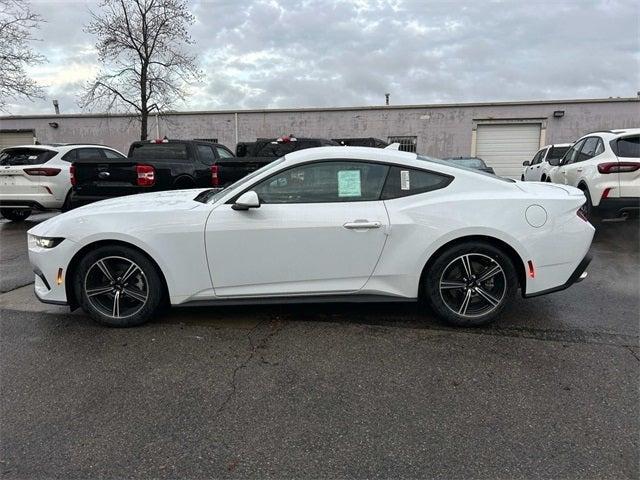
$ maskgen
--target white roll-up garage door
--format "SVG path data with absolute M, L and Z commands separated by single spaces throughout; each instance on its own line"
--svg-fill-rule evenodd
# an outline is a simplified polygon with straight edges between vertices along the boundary
M 4 148 L 12 146 L 21 145 L 34 144 L 34 135 L 32 131 L 15 131 L 13 132 L 0 132 L 0 150 Z
M 536 123 L 529 124 L 496 124 L 478 125 L 476 135 L 476 156 L 482 158 L 489 166 L 493 167 L 497 175 L 519 179 L 522 173 L 522 163 L 527 160 L 531 160 L 540 147 L 540 141 L 541 125 Z

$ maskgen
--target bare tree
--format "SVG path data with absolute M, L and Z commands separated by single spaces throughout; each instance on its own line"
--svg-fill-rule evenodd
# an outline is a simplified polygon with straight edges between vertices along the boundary
M 5 111 L 9 99 L 20 97 L 32 100 L 44 97 L 43 89 L 32 79 L 27 74 L 24 68 L 44 62 L 44 57 L 36 53 L 29 44 L 33 39 L 32 34 L 42 20 L 40 16 L 30 10 L 29 4 L 23 0 L 0 0 L 0 109 Z
M 177 101 L 185 99 L 187 85 L 201 76 L 193 56 L 184 51 L 184 47 L 193 43 L 188 32 L 188 26 L 194 22 L 194 16 L 190 13 L 184 0 L 102 0 L 99 13 L 91 12 L 92 20 L 84 30 L 99 37 L 96 46 L 103 67 L 94 80 L 88 83 L 79 105 L 84 108 L 98 107 L 109 111 L 118 110 L 136 114 L 140 121 L 140 136 L 142 140 L 147 139 L 148 117 L 152 111 L 168 111 Z

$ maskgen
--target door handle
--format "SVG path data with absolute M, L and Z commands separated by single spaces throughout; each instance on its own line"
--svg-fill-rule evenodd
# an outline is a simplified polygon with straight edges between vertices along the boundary
M 583 170 L 584 169 L 581 168 L 577 169 L 577 172 L 582 172 Z
M 378 221 L 368 221 L 360 221 L 348 222 L 342 225 L 345 229 L 370 229 L 379 228 L 383 225 Z

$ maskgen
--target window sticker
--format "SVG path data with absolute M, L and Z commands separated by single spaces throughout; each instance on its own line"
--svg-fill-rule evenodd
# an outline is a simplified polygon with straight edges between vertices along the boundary
M 410 172 L 407 170 L 401 170 L 400 174 L 401 176 L 400 182 L 401 190 L 410 190 Z
M 31 155 L 27 158 L 30 160 L 34 160 L 38 158 L 37 155 Z
M 360 170 L 347 170 L 345 171 L 338 171 L 338 197 L 361 197 L 361 181 Z

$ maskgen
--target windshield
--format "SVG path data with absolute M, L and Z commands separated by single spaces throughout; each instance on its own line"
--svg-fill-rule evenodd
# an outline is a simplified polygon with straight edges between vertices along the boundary
M 508 178 L 500 177 L 496 175 L 476 169 L 467 167 L 459 164 L 454 163 L 450 161 L 438 159 L 421 155 L 417 155 L 417 159 L 442 165 L 449 167 L 467 171 L 475 174 L 487 176 L 495 179 L 510 183 L 515 183 L 515 180 Z
M 480 159 L 476 158 L 449 158 L 448 161 L 456 163 L 456 164 L 471 168 L 485 168 L 484 162 Z
M 249 181 L 264 172 L 278 165 L 286 159 L 282 157 L 243 177 L 222 190 L 210 190 L 199 195 L 199 200 L 203 203 L 215 203 L 226 194 L 237 187 Z
M 554 159 L 561 159 L 569 149 L 570 145 L 565 147 L 552 147 L 549 152 L 547 156 L 547 160 Z

